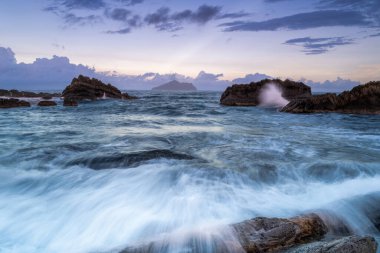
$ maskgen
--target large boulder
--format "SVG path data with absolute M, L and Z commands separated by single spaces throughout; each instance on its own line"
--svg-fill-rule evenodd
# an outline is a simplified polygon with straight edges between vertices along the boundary
M 279 79 L 267 79 L 257 82 L 253 82 L 249 84 L 236 84 L 232 86 L 227 88 L 222 95 L 220 101 L 221 104 L 229 106 L 256 106 L 260 104 L 260 95 L 266 85 L 273 83 L 275 85 L 282 91 L 282 95 L 286 100 L 291 100 L 303 97 L 307 97 L 311 96 L 311 88 L 303 83 L 301 82 L 296 82 L 289 80 L 283 81 Z
M 70 85 L 66 87 L 62 94 L 62 95 L 66 101 L 95 100 L 106 97 L 106 98 L 121 99 L 129 98 L 130 96 L 126 93 L 122 94 L 122 93 L 119 89 L 115 87 L 110 84 L 106 84 L 97 79 L 87 77 L 80 75 L 78 77 L 73 79 Z
M 327 232 L 327 228 L 322 219 L 317 214 L 310 214 L 308 215 L 300 216 L 288 219 L 270 218 L 265 218 L 261 217 L 250 220 L 244 221 L 240 223 L 232 225 L 242 246 L 247 253 L 254 253 L 278 251 L 284 249 L 300 244 L 312 241 L 320 240 Z
M 334 94 L 326 94 L 314 96 L 308 98 L 293 100 L 280 111 L 292 113 L 312 113 L 335 112 L 341 113 L 364 114 L 380 114 L 380 81 L 376 82 L 370 82 L 364 85 L 355 86 L 351 91 L 346 91 L 338 95 Z
M 0 108 L 7 108 L 24 107 L 29 107 L 31 106 L 29 102 L 17 99 L 0 99 Z

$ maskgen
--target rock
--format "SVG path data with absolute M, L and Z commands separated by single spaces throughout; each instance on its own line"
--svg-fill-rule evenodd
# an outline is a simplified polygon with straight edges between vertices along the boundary
M 78 159 L 72 161 L 67 164 L 68 166 L 79 165 L 83 165 L 95 170 L 107 169 L 118 168 L 127 168 L 132 166 L 136 166 L 144 162 L 155 159 L 166 159 L 187 160 L 191 160 L 195 158 L 191 156 L 186 154 L 177 153 L 169 150 L 161 150 L 157 150 L 143 151 L 124 154 L 120 153 L 108 155 L 98 156 L 92 158 Z
M 50 100 L 54 97 L 50 96 L 43 96 L 42 99 L 46 100 Z
M 70 85 L 66 87 L 62 94 L 65 100 L 75 101 L 90 100 L 96 100 L 103 97 L 111 98 L 116 99 L 121 99 L 131 97 L 126 93 L 122 94 L 120 90 L 110 84 L 106 84 L 97 79 L 87 77 L 80 75 L 78 77 L 73 79 Z
M 51 99 L 53 97 L 59 97 L 62 95 L 58 93 L 47 93 L 43 92 L 37 93 L 25 91 L 19 91 L 14 89 L 10 90 L 8 90 L 0 89 L 0 96 L 7 97 L 12 97 L 19 98 L 23 97 L 32 98 L 37 98 L 41 97 L 44 99 L 48 97 Z
M 29 102 L 17 99 L 0 99 L 0 108 L 7 108 L 24 107 L 29 107 L 31 106 Z
M 182 83 L 175 80 L 172 81 L 153 88 L 152 90 L 161 91 L 197 91 L 197 89 L 193 84 L 189 83 Z
M 236 84 L 232 86 L 227 88 L 222 95 L 220 101 L 221 104 L 229 106 L 255 106 L 259 105 L 260 101 L 259 100 L 260 94 L 263 89 L 265 85 L 272 83 L 279 87 L 282 91 L 282 95 L 286 100 L 291 100 L 302 97 L 307 97 L 311 96 L 311 88 L 301 82 L 296 82 L 288 80 L 283 81 L 278 79 L 270 80 L 272 79 L 267 79 L 257 82 L 253 82 L 249 84 Z
M 78 106 L 78 102 L 72 99 L 64 99 L 63 106 L 74 106 L 72 107 Z
M 326 94 L 314 96 L 308 98 L 293 100 L 280 111 L 292 113 L 315 113 L 336 112 L 340 113 L 363 114 L 380 114 L 380 81 L 378 82 L 370 82 L 364 85 L 355 86 L 351 91 L 344 92 L 338 95 L 334 94 Z
M 57 105 L 57 103 L 53 101 L 40 101 L 38 104 L 38 106 L 44 107 L 55 106 Z
M 265 218 L 261 217 L 239 223 L 232 225 L 242 246 L 247 253 L 271 252 L 281 250 L 300 244 L 321 239 L 327 232 L 327 227 L 319 216 L 315 214 L 310 214 L 308 215 L 300 216 L 289 219 L 269 218 Z
M 369 236 L 362 237 L 360 236 L 350 236 L 346 237 L 327 242 L 318 242 L 305 245 L 286 251 L 286 253 L 376 253 L 378 245 L 374 238 Z

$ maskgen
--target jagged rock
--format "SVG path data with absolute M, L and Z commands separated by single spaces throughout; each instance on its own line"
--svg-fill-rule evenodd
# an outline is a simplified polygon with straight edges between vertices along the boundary
M 55 106 L 57 105 L 57 103 L 53 101 L 40 101 L 38 104 L 38 106 L 44 107 Z
M 58 93 L 51 93 L 41 92 L 37 93 L 26 91 L 19 91 L 14 89 L 10 90 L 8 90 L 0 89 L 0 96 L 7 97 L 21 98 L 22 97 L 33 98 L 37 98 L 41 97 L 45 99 L 44 97 L 48 97 L 50 98 L 55 97 L 59 97 L 62 95 Z
M 280 111 L 292 113 L 313 113 L 336 112 L 341 113 L 364 114 L 380 114 L 380 82 L 370 82 L 366 84 L 354 87 L 351 91 L 344 92 L 338 95 L 334 94 L 328 94 L 313 96 L 308 98 L 293 100 Z
M 24 107 L 29 107 L 31 106 L 29 102 L 17 99 L 0 99 L 0 108 L 7 108 Z
M 303 243 L 321 239 L 327 233 L 327 227 L 319 216 L 315 214 L 310 214 L 308 215 L 300 216 L 288 219 L 270 218 L 265 218 L 261 217 L 239 223 L 232 225 L 243 248 L 249 253 L 271 252 L 284 249 Z
M 66 87 L 62 94 L 65 100 L 75 101 L 88 100 L 96 100 L 103 97 L 118 99 L 122 99 L 130 96 L 126 93 L 122 94 L 120 90 L 110 84 L 106 84 L 97 79 L 87 77 L 80 75 L 78 77 L 73 79 L 70 85 Z
M 63 106 L 78 106 L 78 102 L 74 100 L 70 99 L 64 99 Z
M 272 80 L 270 79 L 266 79 L 258 82 L 253 82 L 249 84 L 236 84 L 232 86 L 227 88 L 222 95 L 220 101 L 221 104 L 229 106 L 255 106 L 259 105 L 260 101 L 259 100 L 260 94 L 264 87 L 269 83 L 273 83 L 279 87 L 282 91 L 282 95 L 286 100 L 291 100 L 302 97 L 307 97 L 311 96 L 311 88 L 301 82 L 296 82 L 289 80 L 284 81 L 277 79 Z
M 374 238 L 369 236 L 362 237 L 358 236 L 349 236 L 346 237 L 327 242 L 317 242 L 297 247 L 297 248 L 286 251 L 286 253 L 376 253 L 378 245 Z

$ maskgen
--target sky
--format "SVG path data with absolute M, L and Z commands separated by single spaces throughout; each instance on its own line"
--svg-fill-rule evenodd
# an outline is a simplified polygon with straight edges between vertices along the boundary
M 193 82 L 199 89 L 220 90 L 233 83 L 256 81 L 266 77 L 288 78 L 303 81 L 322 90 L 347 89 L 357 84 L 380 79 L 380 0 L 166 0 L 0 0 L 0 88 L 45 89 L 63 88 L 76 75 L 83 74 L 103 79 L 126 89 L 148 89 L 174 79 Z

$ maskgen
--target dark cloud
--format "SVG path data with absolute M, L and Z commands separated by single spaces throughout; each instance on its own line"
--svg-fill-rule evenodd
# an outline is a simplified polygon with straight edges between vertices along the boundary
M 131 6 L 143 3 L 145 1 L 143 0 L 115 0 L 122 3 L 127 6 Z
M 102 0 L 54 0 L 55 7 L 63 7 L 69 9 L 87 9 L 94 10 L 99 9 L 105 7 L 106 3 Z M 53 6 L 49 8 L 54 8 L 54 6 Z
M 78 16 L 72 13 L 66 13 L 63 18 L 65 23 L 65 24 L 70 26 L 73 25 L 80 25 L 93 24 L 101 21 L 101 17 L 96 15 L 80 16 Z
M 123 8 L 117 8 L 113 9 L 107 9 L 105 12 L 106 17 L 107 17 L 114 20 L 119 21 L 127 21 L 127 18 L 131 15 L 131 11 Z
M 154 25 L 158 30 L 163 31 L 177 31 L 183 28 L 182 25 L 184 22 L 189 23 L 204 24 L 212 20 L 217 18 L 221 11 L 221 7 L 217 6 L 202 5 L 196 11 L 190 10 L 186 10 L 178 12 L 172 13 L 170 9 L 166 7 L 163 7 L 157 10 L 156 12 L 148 14 L 144 19 L 145 23 L 148 25 Z
M 242 12 L 229 13 L 225 13 L 218 16 L 218 19 L 234 19 L 246 17 L 251 16 L 251 15 L 252 14 L 248 13 L 241 11 Z
M 225 27 L 224 30 L 228 32 L 235 31 L 274 31 L 282 29 L 293 30 L 298 30 L 322 27 L 341 26 L 367 26 L 372 23 L 366 19 L 366 17 L 359 12 L 355 11 L 324 10 L 321 11 L 317 11 L 297 14 L 280 18 L 276 18 L 258 22 L 238 21 L 223 24 L 220 26 Z
M 298 38 L 289 40 L 283 44 L 299 46 L 303 48 L 303 52 L 310 55 L 321 54 L 325 53 L 334 48 L 340 46 L 352 44 L 355 42 L 351 39 L 348 39 L 343 37 L 321 38 L 315 38 L 306 37 L 302 38 Z
M 373 38 L 374 37 L 380 37 L 380 32 L 378 33 L 372 34 L 367 37 L 369 37 Z

